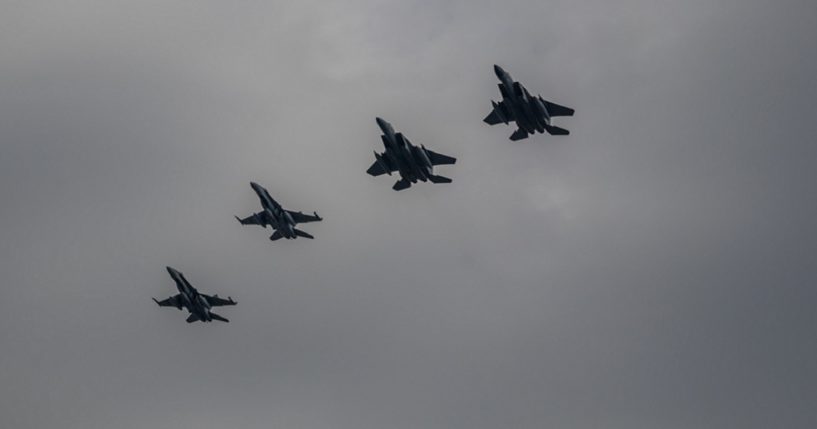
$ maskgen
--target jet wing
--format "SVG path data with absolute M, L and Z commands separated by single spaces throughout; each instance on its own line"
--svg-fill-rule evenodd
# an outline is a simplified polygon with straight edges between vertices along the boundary
M 439 154 L 428 149 L 424 149 L 430 160 L 432 165 L 436 165 L 455 164 L 456 158 L 445 155 Z
M 243 219 L 236 217 L 237 220 L 243 225 L 263 225 L 263 221 L 265 214 L 264 212 L 259 212 L 249 216 Z
M 556 104 L 542 99 L 543 103 L 545 106 L 548 112 L 552 117 L 559 116 L 573 116 L 574 113 L 574 109 Z
M 286 210 L 292 218 L 296 223 L 303 223 L 314 222 L 324 220 L 315 212 L 313 212 L 313 215 L 305 214 L 301 212 L 295 212 Z
M 377 157 L 376 161 L 371 165 L 367 171 L 368 174 L 372 176 L 379 176 L 385 174 L 389 174 L 397 170 L 389 160 L 385 153 L 379 156 L 375 151 L 375 156 Z
M 229 297 L 226 299 L 221 298 L 216 295 L 210 296 L 202 294 L 203 296 L 211 306 L 215 307 L 220 306 L 235 305 L 238 304 Z
M 178 295 L 173 296 L 161 301 L 159 301 L 154 298 L 153 299 L 159 306 L 164 307 L 175 307 L 181 309 L 182 307 L 182 303 L 181 294 L 176 294 Z
M 506 106 L 504 101 L 500 101 L 502 102 L 496 103 L 492 102 L 494 108 L 489 115 L 485 117 L 483 121 L 489 125 L 493 125 L 501 123 L 506 123 L 515 119 L 511 111 Z

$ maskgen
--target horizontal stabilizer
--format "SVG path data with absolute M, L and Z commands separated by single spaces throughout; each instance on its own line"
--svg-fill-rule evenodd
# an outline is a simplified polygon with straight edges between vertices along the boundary
M 277 230 L 268 238 L 272 241 L 275 241 L 281 239 L 283 236 L 280 231 L 277 231 Z
M 516 141 L 528 138 L 528 133 L 524 130 L 520 128 L 521 129 L 517 129 L 510 137 L 510 140 L 515 141 Z
M 437 184 L 442 183 L 451 183 L 452 179 L 443 176 L 435 175 L 429 175 L 429 180 L 433 183 Z
M 403 179 L 396 182 L 393 187 L 393 190 L 398 191 L 403 190 L 410 187 L 412 183 L 407 180 Z
M 189 317 L 186 320 L 187 323 L 192 323 L 196 321 L 199 321 L 200 319 L 195 313 L 191 313 Z
M 312 239 L 315 237 L 303 231 L 298 229 L 294 229 L 295 235 L 301 237 Z
M 565 129 L 559 127 L 553 126 L 546 126 L 545 128 L 548 133 L 552 135 L 569 135 L 569 131 Z
M 229 320 L 217 314 L 210 312 L 210 317 L 214 320 L 218 320 L 224 322 L 229 322 Z

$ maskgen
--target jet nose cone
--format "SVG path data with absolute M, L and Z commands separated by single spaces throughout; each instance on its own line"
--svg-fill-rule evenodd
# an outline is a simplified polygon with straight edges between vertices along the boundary
M 169 266 L 166 266 L 166 270 L 167 270 L 169 274 L 173 275 L 174 273 L 178 273 L 178 271 L 173 268 Z
M 390 123 L 389 123 L 385 120 L 377 116 L 376 121 L 383 133 L 388 135 L 394 133 L 394 131 Z
M 494 69 L 495 73 L 498 77 L 501 77 L 505 72 L 500 66 L 496 65 L 494 65 Z

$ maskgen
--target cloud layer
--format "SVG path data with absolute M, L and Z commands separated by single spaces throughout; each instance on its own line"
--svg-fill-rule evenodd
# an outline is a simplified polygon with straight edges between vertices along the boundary
M 815 123 L 817 10 L 810 1 L 513 1 L 458 1 L 240 2 L 7 2 L 0 17 L 0 268 L 4 276 L 0 307 L 0 426 L 12 428 L 260 428 L 300 429 L 693 428 L 817 427 L 817 341 L 815 337 L 817 224 Z M 573 134 L 509 142 L 512 128 L 481 123 L 498 93 L 491 66 L 498 62 L 533 92 L 576 109 L 576 116 L 559 120 Z M 364 174 L 380 144 L 374 116 L 383 116 L 415 142 L 459 159 L 441 173 L 454 179 L 451 185 L 423 185 L 395 194 L 391 179 Z M 319 212 L 326 221 L 308 226 L 315 240 L 269 243 L 269 231 L 240 226 L 232 217 L 258 210 L 249 181 L 264 184 L 286 208 Z M 183 313 L 155 307 L 149 297 L 163 298 L 175 292 L 163 266 L 175 266 L 201 291 L 233 296 L 240 304 L 223 312 L 231 324 L 185 324 Z

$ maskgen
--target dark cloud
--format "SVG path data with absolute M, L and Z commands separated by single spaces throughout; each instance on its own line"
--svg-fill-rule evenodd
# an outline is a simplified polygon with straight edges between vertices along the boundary
M 516 2 L 353 1 L 335 4 L 246 2 L 228 7 L 218 2 L 47 3 L 11 2 L 0 18 L 0 271 L 5 275 L 0 310 L 0 426 L 20 428 L 399 428 L 723 428 L 815 428 L 817 417 L 814 263 L 817 240 L 814 160 L 817 11 L 809 1 Z M 488 127 L 480 122 L 497 96 L 493 64 L 500 63 L 533 91 L 578 110 L 563 122 L 573 135 L 509 142 L 510 127 Z M 374 116 L 383 116 L 416 142 L 460 159 L 445 170 L 455 183 L 393 193 L 390 180 L 364 175 L 379 141 Z M 242 228 L 231 217 L 258 208 L 249 180 L 261 182 L 288 208 L 319 211 L 326 220 L 309 228 L 318 239 L 271 244 L 262 229 Z M 240 305 L 229 309 L 230 324 L 187 325 L 181 312 L 157 309 L 149 299 L 174 292 L 163 266 L 174 265 L 202 290 L 235 297 Z

